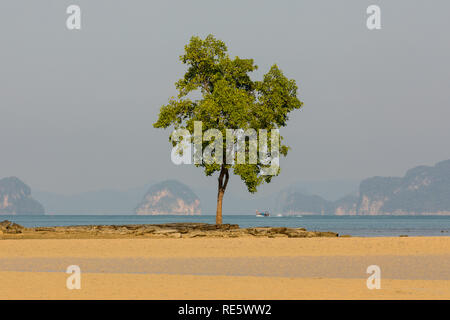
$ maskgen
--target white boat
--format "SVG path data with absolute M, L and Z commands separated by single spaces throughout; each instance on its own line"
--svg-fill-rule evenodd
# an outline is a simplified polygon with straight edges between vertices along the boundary
M 256 217 L 268 217 L 270 216 L 269 212 L 265 211 L 267 212 L 259 212 L 257 209 L 256 212 Z

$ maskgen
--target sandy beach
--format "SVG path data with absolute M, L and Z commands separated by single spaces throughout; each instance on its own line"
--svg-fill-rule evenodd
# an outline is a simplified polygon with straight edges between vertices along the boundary
M 24 239 L 0 241 L 0 299 L 450 299 L 450 237 L 399 237 L 393 238 L 206 238 L 180 239 Z M 70 265 L 78 265 L 81 270 L 81 290 L 69 290 L 66 286 L 66 268 Z M 381 270 L 381 289 L 368 290 L 366 281 L 369 276 L 366 272 L 368 265 L 378 265 Z

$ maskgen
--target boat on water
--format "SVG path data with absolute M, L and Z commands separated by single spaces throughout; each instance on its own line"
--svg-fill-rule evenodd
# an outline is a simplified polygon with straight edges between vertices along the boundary
M 270 216 L 269 212 L 265 211 L 266 212 L 259 212 L 257 209 L 256 212 L 256 217 L 268 217 Z

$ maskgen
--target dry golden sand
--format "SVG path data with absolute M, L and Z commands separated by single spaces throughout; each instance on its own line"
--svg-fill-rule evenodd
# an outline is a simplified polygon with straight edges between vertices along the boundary
M 248 257 L 271 256 L 294 256 L 373 255 L 425 255 L 450 254 L 450 237 L 406 237 L 360 238 L 205 238 L 181 239 L 64 239 L 0 240 L 0 258 L 5 257 L 101 257 L 105 258 L 112 257 Z
M 325 275 L 319 278 L 258 276 L 167 274 L 150 274 L 83 272 L 81 290 L 67 290 L 66 285 L 67 274 L 63 272 L 20 272 L 2 269 L 1 261 L 13 260 L 18 258 L 39 259 L 95 258 L 99 261 L 110 259 L 196 258 L 315 257 L 373 257 L 382 256 L 391 259 L 410 257 L 426 258 L 431 255 L 436 259 L 450 256 L 450 237 L 411 237 L 407 238 L 284 238 L 268 239 L 264 238 L 222 239 L 203 238 L 199 239 L 132 239 L 34 240 L 0 240 L 0 299 L 450 299 L 450 279 L 431 280 L 415 279 L 382 279 L 380 290 L 368 290 L 366 286 L 366 278 L 329 278 Z M 412 272 L 424 272 L 425 265 L 419 264 L 415 266 L 405 265 Z M 331 263 L 327 268 L 334 268 Z
M 2 289 L 0 295 L 1 299 L 284 299 L 436 299 L 448 299 L 450 295 L 450 281 L 432 280 L 383 280 L 381 290 L 367 290 L 365 279 L 314 279 L 292 278 L 244 277 L 220 276 L 165 275 L 123 274 L 82 274 L 82 288 L 78 290 L 68 290 L 65 286 L 67 275 L 63 273 L 38 273 L 0 272 L 0 280 L 2 284 Z

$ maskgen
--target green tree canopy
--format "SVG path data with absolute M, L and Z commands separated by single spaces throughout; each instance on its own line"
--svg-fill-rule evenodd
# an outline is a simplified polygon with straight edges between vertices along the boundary
M 263 77 L 262 81 L 253 81 L 249 74 L 257 69 L 253 59 L 230 58 L 225 43 L 209 34 L 204 40 L 198 37 L 192 37 L 180 59 L 187 66 L 187 70 L 183 78 L 176 82 L 178 96 L 170 99 L 168 104 L 161 108 L 158 120 L 153 126 L 157 128 L 167 128 L 172 126 L 176 129 L 186 129 L 190 132 L 194 132 L 194 121 L 201 121 L 203 133 L 209 129 L 218 129 L 226 138 L 226 129 L 267 129 L 269 138 L 267 156 L 274 156 L 270 151 L 271 130 L 286 126 L 290 111 L 301 108 L 302 103 L 297 97 L 297 86 L 295 80 L 287 79 L 277 65 L 273 65 Z M 222 198 L 228 182 L 230 170 L 241 178 L 251 193 L 256 192 L 258 186 L 265 182 L 270 182 L 273 176 L 263 174 L 268 165 L 259 159 L 255 164 L 230 163 L 208 163 L 204 160 L 196 165 L 204 168 L 205 174 L 209 176 L 219 171 L 218 206 L 217 223 L 221 223 Z M 286 157 L 289 148 L 281 142 L 279 153 Z M 225 138 L 222 146 L 224 159 L 227 152 Z M 249 142 L 245 143 L 245 150 L 249 150 Z M 203 141 L 204 147 L 211 142 Z M 279 167 L 275 176 L 280 172 Z M 220 218 L 219 215 L 219 201 L 220 203 Z

